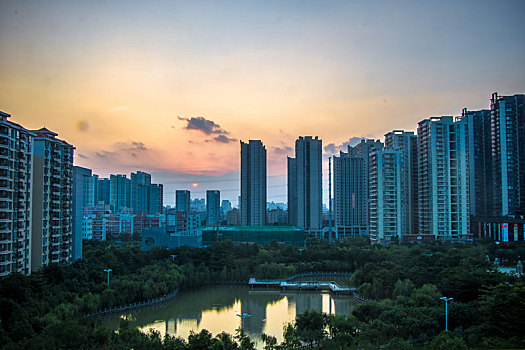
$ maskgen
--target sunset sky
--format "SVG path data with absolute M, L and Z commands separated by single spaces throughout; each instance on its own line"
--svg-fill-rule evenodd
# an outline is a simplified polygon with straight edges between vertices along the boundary
M 153 181 L 165 184 L 165 204 L 174 205 L 174 189 L 191 189 L 191 183 L 199 183 L 191 197 L 204 197 L 205 189 L 220 189 L 223 199 L 229 199 L 236 206 L 239 187 L 240 140 L 261 139 L 268 149 L 268 201 L 286 202 L 286 155 L 293 155 L 294 140 L 301 135 L 320 136 L 328 153 L 336 152 L 352 138 L 365 137 L 379 138 L 392 129 L 415 130 L 418 121 L 433 115 L 458 115 L 463 107 L 474 109 L 488 108 L 491 92 L 505 94 L 525 93 L 525 1 L 175 1 L 2 1 L 0 7 L 0 110 L 12 114 L 11 120 L 31 129 L 45 126 L 76 147 L 75 164 L 89 168 L 102 176 L 139 170 L 153 173 Z

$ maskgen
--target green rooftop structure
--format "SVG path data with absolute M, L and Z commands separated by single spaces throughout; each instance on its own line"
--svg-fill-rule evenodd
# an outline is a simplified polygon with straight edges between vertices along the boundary
M 236 243 L 247 243 L 265 245 L 274 242 L 281 244 L 301 246 L 305 243 L 305 233 L 303 229 L 291 226 L 209 226 L 204 228 L 202 232 L 203 236 L 203 245 L 211 245 L 213 242 L 221 240 L 230 240 Z

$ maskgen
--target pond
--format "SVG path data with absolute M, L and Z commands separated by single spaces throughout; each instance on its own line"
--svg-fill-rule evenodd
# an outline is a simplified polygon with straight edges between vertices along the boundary
M 256 341 L 258 348 L 262 348 L 260 337 L 263 332 L 275 336 L 281 343 L 284 324 L 295 320 L 296 316 L 307 310 L 313 310 L 330 314 L 349 314 L 356 302 L 351 295 L 338 295 L 323 291 L 303 291 L 271 289 L 251 289 L 247 286 L 208 286 L 194 290 L 185 290 L 178 293 L 177 297 L 170 302 L 157 306 L 106 316 L 103 321 L 107 327 L 114 329 L 118 328 L 121 318 L 127 318 L 133 326 L 138 327 L 144 331 L 152 328 L 160 332 L 163 337 L 166 333 L 187 339 L 190 331 L 199 332 L 205 328 L 214 335 L 223 331 L 234 335 L 236 330 L 241 327 L 241 319 L 236 315 L 245 313 L 251 315 L 245 319 L 244 328 L 246 334 Z

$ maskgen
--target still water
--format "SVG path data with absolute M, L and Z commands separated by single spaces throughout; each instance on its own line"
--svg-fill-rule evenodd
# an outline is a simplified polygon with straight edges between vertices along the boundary
M 307 310 L 313 310 L 330 314 L 349 314 L 356 302 L 351 295 L 335 295 L 328 292 L 316 291 L 307 292 L 291 291 L 282 291 L 275 289 L 251 289 L 246 286 L 211 286 L 200 289 L 181 291 L 173 301 L 158 306 L 107 316 L 104 320 L 105 325 L 114 329 L 118 328 L 121 318 L 126 318 L 131 321 L 131 325 L 138 327 L 144 331 L 152 328 L 160 332 L 163 337 L 166 333 L 187 339 L 190 331 L 199 332 L 205 328 L 214 335 L 224 331 L 233 335 L 236 329 L 241 328 L 241 319 L 235 315 L 246 313 L 252 316 L 246 318 L 244 325 L 245 333 L 257 342 L 257 347 L 262 349 L 263 343 L 259 340 L 262 333 L 274 335 L 281 343 L 283 327 L 286 323 L 295 320 L 296 316 Z

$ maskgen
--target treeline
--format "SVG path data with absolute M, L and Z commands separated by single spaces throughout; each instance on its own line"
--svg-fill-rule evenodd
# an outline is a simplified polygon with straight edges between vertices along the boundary
M 0 280 L 0 345 L 9 349 L 62 348 L 139 348 L 138 339 L 148 343 L 152 338 L 158 344 L 158 335 L 141 333 L 133 329 L 115 332 L 102 328 L 96 320 L 84 321 L 83 315 L 97 310 L 159 297 L 170 293 L 180 287 L 197 287 L 208 282 L 247 281 L 250 276 L 261 278 L 285 278 L 297 273 L 320 271 L 353 271 L 351 282 L 362 296 L 375 300 L 358 306 L 346 318 L 351 326 L 345 325 L 337 334 L 357 340 L 368 339 L 377 346 L 395 341 L 409 344 L 427 344 L 444 329 L 444 306 L 440 296 L 454 297 L 449 304 L 449 328 L 453 334 L 471 347 L 496 346 L 525 347 L 520 325 L 525 314 L 525 298 L 524 279 L 494 272 L 494 265 L 487 260 L 497 258 L 512 265 L 525 255 L 525 245 L 521 242 L 502 247 L 489 241 L 466 244 L 431 243 L 412 245 L 371 246 L 366 238 L 357 238 L 329 245 L 326 241 L 308 240 L 305 248 L 277 245 L 236 245 L 226 240 L 202 249 L 185 247 L 169 250 L 156 249 L 142 253 L 138 245 L 93 241 L 84 241 L 84 259 L 67 266 L 51 265 L 30 276 L 12 275 Z M 109 286 L 104 269 L 112 269 Z M 333 341 L 334 335 L 330 332 L 324 341 Z M 335 329 L 325 322 L 326 329 Z M 301 328 L 299 320 L 293 327 Z M 176 341 L 169 338 L 167 345 Z M 189 339 L 184 346 L 190 346 Z

